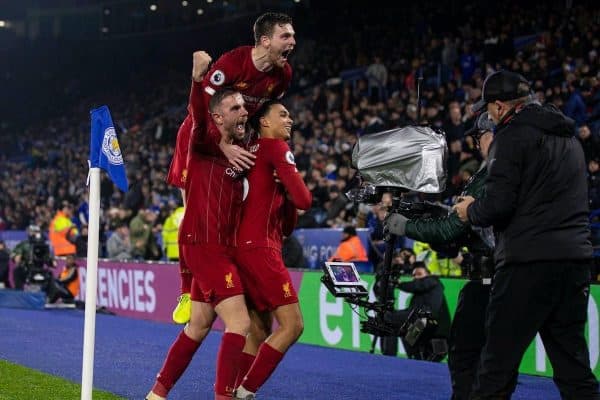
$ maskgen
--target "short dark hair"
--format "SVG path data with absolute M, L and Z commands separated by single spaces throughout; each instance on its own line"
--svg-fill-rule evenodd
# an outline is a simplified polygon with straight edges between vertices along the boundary
M 276 25 L 292 24 L 292 18 L 286 14 L 282 13 L 267 12 L 258 17 L 254 24 L 253 28 L 255 41 L 256 43 L 260 43 L 260 38 L 263 36 L 271 37 L 273 34 Z
M 347 234 L 350 236 L 356 236 L 357 234 L 355 227 L 351 226 L 347 226 L 343 229 L 343 233 Z
M 224 88 L 215 92 L 212 96 L 209 101 L 209 110 L 212 114 L 216 109 L 226 97 L 229 97 L 239 92 L 231 88 Z
M 419 268 L 420 268 L 424 269 L 427 274 L 430 275 L 431 273 L 429 269 L 427 268 L 426 264 L 422 261 L 415 261 L 417 262 L 413 263 L 413 270 Z
M 260 132 L 260 119 L 268 114 L 270 110 L 273 106 L 278 104 L 282 104 L 281 100 L 273 99 L 274 100 L 269 100 L 262 104 L 249 121 L 252 128 L 255 132 Z

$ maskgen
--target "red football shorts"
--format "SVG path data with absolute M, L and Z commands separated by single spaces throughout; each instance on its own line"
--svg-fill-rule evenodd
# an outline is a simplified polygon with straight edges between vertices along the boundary
M 179 261 L 178 259 L 179 265 L 180 273 L 190 273 L 189 269 L 185 260 L 185 257 L 183 251 L 183 244 L 178 244 L 179 256 Z
M 298 297 L 289 273 L 282 260 L 281 252 L 275 250 L 270 248 L 246 248 L 242 249 L 238 248 L 236 254 L 235 260 L 239 268 L 240 275 L 244 283 L 244 287 L 249 305 L 259 311 L 272 311 L 280 306 L 289 304 L 298 303 Z
M 234 249 L 225 246 L 206 244 L 199 244 L 197 245 L 183 245 L 182 248 L 187 265 L 193 276 L 191 295 L 191 300 L 196 301 L 209 303 L 214 307 L 222 301 L 230 297 L 243 294 L 244 290 L 238 271 L 233 258 Z

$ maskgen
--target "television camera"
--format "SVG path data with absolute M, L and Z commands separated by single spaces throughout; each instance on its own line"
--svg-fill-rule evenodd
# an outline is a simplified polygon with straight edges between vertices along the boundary
M 29 285 L 30 289 L 47 291 L 48 286 L 52 279 L 52 273 L 49 269 L 54 268 L 54 262 L 51 255 L 49 246 L 41 233 L 40 228 L 36 226 L 30 226 L 28 229 L 28 252 L 23 256 L 22 266 L 25 270 L 26 274 L 25 282 Z
M 392 203 L 388 209 L 388 213 L 400 213 L 411 219 L 448 215 L 448 209 L 432 203 L 409 201 L 408 192 L 427 193 L 440 193 L 445 189 L 447 148 L 444 134 L 427 126 L 407 126 L 400 128 L 361 136 L 354 149 L 352 158 L 354 166 L 358 171 L 359 183 L 357 187 L 349 191 L 346 195 L 351 201 L 375 204 L 380 202 L 384 193 L 391 193 Z M 398 280 L 400 272 L 392 268 L 393 254 L 397 236 L 388 233 L 385 238 L 386 246 L 383 267 L 376 275 L 376 287 L 377 301 L 369 301 L 367 292 L 353 264 L 346 263 L 347 275 L 351 272 L 353 277 L 349 280 L 336 279 L 336 270 L 342 267 L 334 263 L 326 263 L 323 268 L 325 273 L 321 279 L 332 295 L 343 298 L 350 304 L 364 309 L 368 316 L 361 323 L 361 331 L 374 335 L 371 350 L 373 354 L 378 337 L 399 336 L 412 346 L 418 347 L 429 339 L 437 327 L 437 322 L 428 311 L 417 309 L 412 310 L 404 324 L 399 328 L 393 326 L 384 320 L 384 313 L 393 310 L 395 284 Z M 424 353 L 422 359 L 428 359 Z

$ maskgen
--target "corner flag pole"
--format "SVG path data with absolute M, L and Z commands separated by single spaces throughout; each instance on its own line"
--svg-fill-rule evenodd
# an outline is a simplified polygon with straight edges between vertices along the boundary
M 95 329 L 97 290 L 98 253 L 99 233 L 100 193 L 100 168 L 92 167 L 89 172 L 90 177 L 89 196 L 89 220 L 86 277 L 85 296 L 85 315 L 84 330 L 83 353 L 82 378 L 81 400 L 92 400 L 93 376 L 94 355 L 95 341 Z
M 100 169 L 104 169 L 114 184 L 125 193 L 128 189 L 128 182 L 123 157 L 121 153 L 116 131 L 108 107 L 104 105 L 90 111 L 91 121 L 91 128 L 89 170 L 89 221 L 86 280 L 84 337 L 83 346 L 82 381 L 81 400 L 92 400 L 93 377 L 97 291 L 98 258 L 100 201 Z

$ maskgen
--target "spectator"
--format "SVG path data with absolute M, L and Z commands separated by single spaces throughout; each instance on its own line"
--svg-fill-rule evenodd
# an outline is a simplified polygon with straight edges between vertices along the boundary
M 166 220 L 162 230 L 163 247 L 167 258 L 170 261 L 179 261 L 178 231 L 184 214 L 184 207 L 177 207 Z
M 55 256 L 63 256 L 76 254 L 75 238 L 76 238 L 78 232 L 76 227 L 71 220 L 73 216 L 73 205 L 65 199 L 61 203 L 61 209 L 56 214 L 50 223 L 49 232 L 49 237 Z
M 132 253 L 129 229 L 128 225 L 124 222 L 119 222 L 115 227 L 114 231 L 107 241 L 107 255 L 109 259 L 128 260 L 133 258 Z
M 306 260 L 304 256 L 302 247 L 299 241 L 293 234 L 289 236 L 284 238 L 283 242 L 282 253 L 284 264 L 287 268 L 307 268 L 308 266 Z
M 582 85 L 578 82 L 572 82 L 569 86 L 569 92 L 570 94 L 564 108 L 564 113 L 575 121 L 577 127 L 584 125 L 587 121 L 588 118 L 584 95 L 590 95 L 590 90 L 589 85 Z
M 588 162 L 593 159 L 600 157 L 600 133 L 597 132 L 593 133 L 587 125 L 583 125 L 577 128 L 577 136 L 583 148 L 586 162 Z
M 343 229 L 341 242 L 334 254 L 330 257 L 329 261 L 368 261 L 367 253 L 362 243 L 357 235 L 356 229 L 352 226 L 348 226 Z
M 80 233 L 77 237 L 75 241 L 76 253 L 77 258 L 86 258 L 87 256 L 88 229 L 87 225 L 82 225 Z
M 597 157 L 593 159 L 588 162 L 588 177 L 589 199 L 590 209 L 600 209 L 600 161 Z
M 375 102 L 385 100 L 387 97 L 386 87 L 388 83 L 388 72 L 386 66 L 382 62 L 381 57 L 375 56 L 372 64 L 366 69 L 365 75 L 368 80 L 368 91 L 370 99 Z
M 157 219 L 157 214 L 150 209 L 140 209 L 135 217 L 131 221 L 129 226 L 132 249 L 131 254 L 134 259 L 147 260 L 159 260 L 161 257 L 161 252 L 156 241 L 154 234 L 161 230 L 161 225 L 156 226 L 154 225 Z
M 8 250 L 4 241 L 0 239 L 0 289 L 5 288 L 11 288 L 9 280 L 9 268 L 10 254 Z
M 348 201 L 346 197 L 340 193 L 340 191 L 337 185 L 332 185 L 329 190 L 329 201 L 326 207 L 328 209 L 327 214 L 327 224 L 330 226 L 337 226 L 343 221 L 345 208 Z
M 78 270 L 78 266 L 73 255 L 68 255 L 66 258 L 66 263 L 60 274 L 58 279 L 52 281 L 48 296 L 48 303 L 53 304 L 60 298 L 65 303 L 73 303 L 76 296 L 79 296 L 80 286 Z

